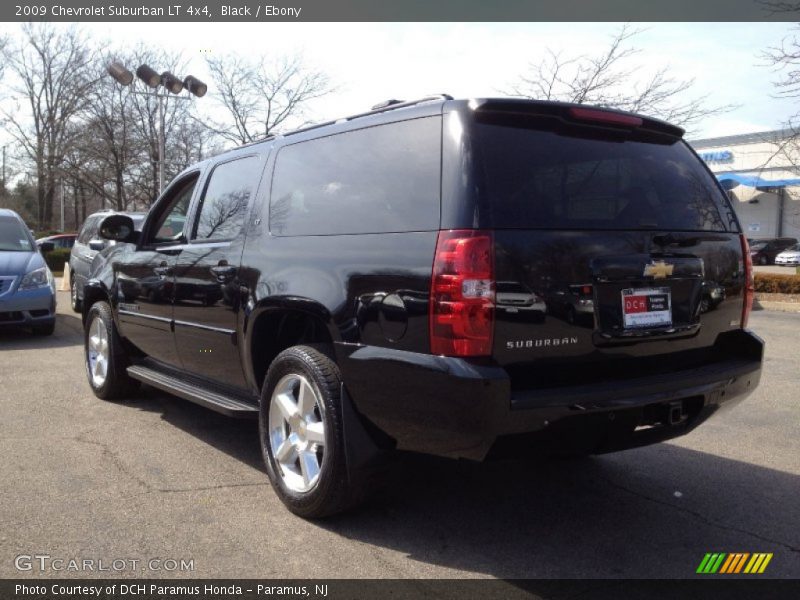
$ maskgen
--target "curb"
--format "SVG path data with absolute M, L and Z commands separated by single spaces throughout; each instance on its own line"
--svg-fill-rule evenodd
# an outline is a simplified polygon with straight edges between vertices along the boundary
M 754 310 L 768 310 L 781 312 L 800 313 L 800 302 L 786 302 L 764 301 L 754 300 Z

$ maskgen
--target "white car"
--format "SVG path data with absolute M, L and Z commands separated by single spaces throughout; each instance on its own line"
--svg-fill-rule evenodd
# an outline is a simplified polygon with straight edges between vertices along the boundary
M 546 311 L 546 305 L 543 299 L 519 282 L 503 281 L 496 282 L 496 302 L 497 308 L 508 313 L 536 313 L 533 315 L 543 318 Z
M 797 244 L 781 252 L 775 257 L 775 265 L 800 265 L 800 244 Z

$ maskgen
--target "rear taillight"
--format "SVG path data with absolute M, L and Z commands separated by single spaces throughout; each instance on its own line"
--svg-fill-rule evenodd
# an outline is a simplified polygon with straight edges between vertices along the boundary
M 742 249 L 744 274 L 743 303 L 743 307 L 741 319 L 741 328 L 747 327 L 749 316 L 752 309 L 754 298 L 754 283 L 753 264 L 748 242 L 745 235 L 740 235 Z
M 451 230 L 439 232 L 432 273 L 430 308 L 430 342 L 432 354 L 467 357 L 491 354 L 494 323 L 495 286 L 494 281 L 493 238 L 491 232 L 476 230 Z

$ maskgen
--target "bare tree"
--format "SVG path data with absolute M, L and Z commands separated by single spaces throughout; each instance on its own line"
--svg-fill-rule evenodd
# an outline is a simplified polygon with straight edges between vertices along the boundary
M 86 106 L 90 90 L 97 80 L 99 75 L 94 55 L 80 30 L 74 27 L 65 30 L 57 29 L 51 24 L 28 24 L 22 26 L 22 39 L 6 51 L 7 67 L 15 77 L 11 87 L 14 98 L 13 107 L 4 109 L 3 115 L 9 131 L 21 149 L 34 164 L 37 178 L 37 219 L 40 228 L 51 224 L 57 179 L 67 151 L 73 141 L 72 135 L 75 131 L 74 122 Z
M 305 124 L 307 102 L 333 92 L 326 74 L 306 67 L 299 56 L 284 57 L 272 63 L 263 57 L 253 60 L 235 56 L 207 58 L 207 63 L 217 91 L 215 96 L 220 105 L 226 110 L 228 118 L 223 123 L 213 122 L 208 125 L 214 132 L 228 140 L 240 143 L 247 143 L 266 137 L 290 124 L 298 126 Z
M 664 65 L 644 79 L 637 75 L 638 67 L 630 60 L 641 52 L 629 42 L 642 31 L 625 25 L 613 35 L 606 50 L 595 56 L 569 56 L 547 48 L 544 58 L 530 65 L 528 73 L 521 76 L 505 94 L 533 99 L 554 100 L 607 107 L 651 115 L 690 129 L 704 118 L 730 110 L 732 106 L 708 107 L 706 96 L 687 97 L 694 84 L 694 79 L 678 79 L 672 76 L 668 67 Z

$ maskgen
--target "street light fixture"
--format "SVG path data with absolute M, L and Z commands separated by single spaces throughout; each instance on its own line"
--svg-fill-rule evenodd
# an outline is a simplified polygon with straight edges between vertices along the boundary
M 159 118 L 158 149 L 159 193 L 163 192 L 165 175 L 165 102 L 170 98 L 174 99 L 189 100 L 190 96 L 176 96 L 185 89 L 197 98 L 202 97 L 207 92 L 207 85 L 190 74 L 183 81 L 169 71 L 165 71 L 161 74 L 145 64 L 141 64 L 136 70 L 136 76 L 153 91 L 138 92 L 133 90 L 129 93 L 154 96 L 157 102 Z M 123 65 L 117 61 L 112 61 L 107 68 L 108 73 L 119 83 L 124 86 L 130 86 L 133 82 L 133 74 Z M 163 88 L 165 92 L 159 93 L 159 85 Z
M 197 97 L 202 97 L 206 94 L 207 90 L 207 85 L 198 79 L 190 75 L 188 75 L 183 82 L 184 87 L 191 93 Z
M 113 61 L 108 65 L 107 70 L 110 75 L 119 83 L 124 86 L 127 86 L 131 84 L 133 80 L 133 74 L 119 62 Z

